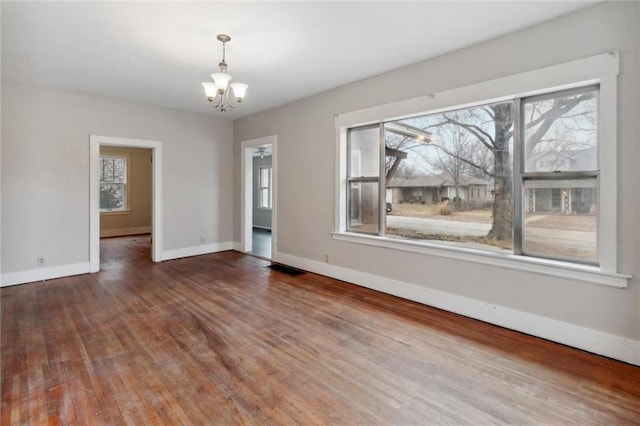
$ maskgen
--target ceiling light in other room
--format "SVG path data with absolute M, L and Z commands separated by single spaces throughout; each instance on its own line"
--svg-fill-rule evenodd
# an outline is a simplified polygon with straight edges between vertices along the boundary
M 223 112 L 230 111 L 239 107 L 245 96 L 248 85 L 240 83 L 233 83 L 229 84 L 232 78 L 227 72 L 228 66 L 225 59 L 225 44 L 231 40 L 230 36 L 223 34 L 219 34 L 216 39 L 223 43 L 223 56 L 222 60 L 219 64 L 220 72 L 210 74 L 214 82 L 203 82 L 202 85 L 211 106 L 217 111 Z M 229 94 L 233 91 L 233 95 Z

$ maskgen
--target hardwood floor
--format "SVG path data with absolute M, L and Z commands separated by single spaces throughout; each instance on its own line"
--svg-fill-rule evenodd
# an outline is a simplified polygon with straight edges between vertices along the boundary
M 266 267 L 269 262 L 233 251 L 154 264 L 149 261 L 149 240 L 147 236 L 104 239 L 102 272 L 1 289 L 2 424 L 135 424 L 385 424 L 640 424 L 640 368 L 309 273 L 293 277 Z

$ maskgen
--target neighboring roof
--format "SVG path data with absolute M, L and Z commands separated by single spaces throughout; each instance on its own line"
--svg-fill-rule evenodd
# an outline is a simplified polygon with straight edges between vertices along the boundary
M 588 170 L 594 167 L 597 163 L 597 146 L 593 146 L 588 148 L 576 150 L 558 151 L 544 151 L 534 155 L 528 160 L 528 164 L 535 164 L 539 161 L 551 161 L 556 163 L 552 165 L 550 170 L 541 170 L 537 166 L 538 171 L 553 171 L 553 169 L 563 167 L 569 167 L 575 170 L 580 169 Z M 569 161 L 569 163 L 564 162 Z
M 463 176 L 460 181 L 460 184 L 470 186 L 475 185 L 480 186 L 484 186 L 493 185 L 493 181 L 489 179 L 485 179 L 469 176 Z M 451 179 L 447 179 L 447 186 L 453 186 L 454 184 Z
M 392 178 L 387 186 L 388 187 L 431 187 L 454 186 L 454 182 L 450 177 L 442 175 L 422 175 L 410 179 L 398 178 Z M 478 178 L 470 176 L 463 176 L 460 180 L 460 185 L 467 186 L 477 185 L 480 186 L 487 186 L 492 184 L 491 180 Z
M 441 186 L 445 183 L 445 179 L 440 176 L 432 175 L 428 175 L 424 176 L 420 176 L 413 178 L 409 179 L 399 178 L 392 178 L 387 186 L 388 187 L 434 187 Z

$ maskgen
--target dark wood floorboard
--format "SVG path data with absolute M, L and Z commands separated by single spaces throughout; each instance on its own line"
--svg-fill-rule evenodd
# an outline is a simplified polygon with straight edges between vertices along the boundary
M 493 424 L 640 424 L 640 368 L 310 273 L 294 277 L 268 268 L 264 260 L 232 251 L 153 264 L 149 259 L 149 236 L 104 239 L 101 244 L 103 263 L 99 273 L 1 289 L 1 323 L 2 425 L 26 424 L 131 425 L 172 424 L 332 424 L 336 425 Z

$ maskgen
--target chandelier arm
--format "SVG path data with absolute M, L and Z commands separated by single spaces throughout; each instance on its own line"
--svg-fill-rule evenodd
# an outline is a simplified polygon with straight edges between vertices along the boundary
M 222 112 L 232 111 L 240 106 L 240 102 L 232 102 L 228 95 L 228 90 L 222 94 L 222 95 L 218 94 L 214 97 L 210 99 L 210 106 L 217 111 Z

